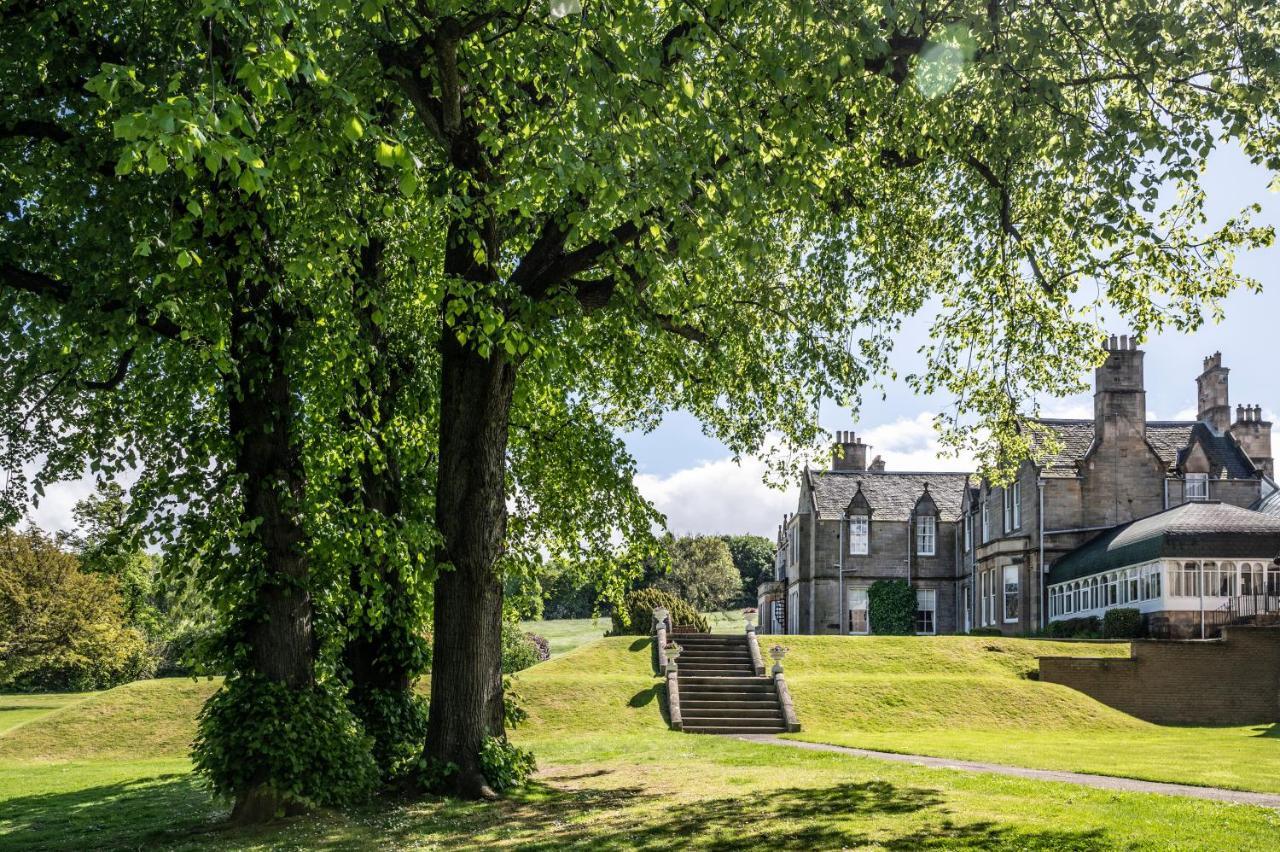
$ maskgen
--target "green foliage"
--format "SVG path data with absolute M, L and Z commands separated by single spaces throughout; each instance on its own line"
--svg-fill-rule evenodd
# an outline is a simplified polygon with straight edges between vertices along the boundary
M 999 628 L 991 627 L 977 627 L 970 630 L 967 635 L 973 636 L 984 637 L 1002 636 L 1003 632 Z
M 1143 637 L 1146 633 L 1145 621 L 1141 612 L 1134 608 L 1122 608 L 1109 609 L 1104 615 L 1102 622 L 1102 634 L 1104 638 L 1117 639 L 1130 639 Z
M 113 579 L 80 571 L 76 557 L 63 551 L 36 529 L 20 534 L 0 529 L 0 690 L 23 691 L 77 691 L 101 689 L 151 674 L 152 666 L 142 634 L 127 624 L 125 609 Z
M 361 729 L 342 696 L 326 683 L 296 688 L 261 676 L 239 675 L 229 678 L 201 710 L 193 753 L 195 767 L 218 793 L 228 796 L 261 784 L 275 792 L 288 804 L 306 806 L 335 806 L 361 800 L 372 791 L 379 777 L 370 739 Z
M 915 590 L 904 580 L 879 580 L 872 583 L 868 590 L 868 613 L 872 632 L 879 635 L 912 635 L 915 631 L 915 616 L 917 608 L 917 600 Z
M 372 740 L 371 751 L 373 759 L 383 779 L 388 780 L 404 777 L 415 769 L 421 756 L 427 731 L 428 703 L 427 698 L 414 690 L 397 688 L 379 689 L 353 689 L 347 694 L 360 724 Z
M 1053 638 L 1097 638 L 1103 635 L 1103 622 L 1096 616 L 1087 616 L 1055 620 L 1048 624 L 1046 630 L 1047 635 Z
M 721 610 L 740 601 L 742 593 L 742 581 L 726 543 L 718 537 L 704 536 L 685 536 L 671 540 L 667 546 L 670 562 L 667 573 L 657 580 L 656 587 L 668 591 L 700 612 Z
M 502 673 L 507 674 L 512 674 L 530 667 L 539 662 L 539 648 L 521 629 L 518 624 L 511 622 L 504 622 L 502 633 Z
M 653 612 L 656 607 L 663 606 L 670 612 L 673 625 L 691 627 L 700 633 L 710 630 L 705 617 L 687 603 L 668 592 L 658 589 L 651 588 L 634 590 L 626 595 L 623 605 L 612 614 L 612 635 L 650 635 L 653 631 Z
M 486 780 L 495 791 L 500 792 L 524 785 L 536 770 L 536 762 L 532 752 L 515 745 L 504 738 L 489 737 L 484 740 L 480 754 L 480 765 Z
M 755 606 L 757 601 L 757 588 L 763 578 L 772 574 L 774 567 L 775 548 L 770 540 L 762 536 L 746 534 L 721 536 L 723 540 L 729 548 L 732 560 L 741 577 L 743 602 L 746 606 Z

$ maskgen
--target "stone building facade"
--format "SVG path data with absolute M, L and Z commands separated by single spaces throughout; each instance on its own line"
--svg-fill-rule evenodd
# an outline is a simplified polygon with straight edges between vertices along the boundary
M 865 630 L 865 589 L 877 579 L 903 578 L 915 585 L 922 606 L 917 618 L 920 633 L 954 633 L 984 627 L 1015 635 L 1043 628 L 1049 620 L 1049 572 L 1054 563 L 1114 528 L 1188 502 L 1218 502 L 1255 511 L 1280 514 L 1271 444 L 1271 424 L 1262 419 L 1260 405 L 1229 406 L 1228 373 L 1218 352 L 1206 359 L 1197 382 L 1199 409 L 1196 421 L 1148 421 L 1142 351 L 1128 337 L 1110 338 L 1107 361 L 1096 370 L 1093 419 L 1042 419 L 1034 422 L 1042 459 L 1023 461 L 1009 485 L 997 485 L 970 474 L 887 471 L 879 457 L 867 463 L 869 448 L 852 433 L 840 433 L 829 471 L 804 470 L 797 508 L 779 527 L 775 582 L 760 584 L 761 628 L 774 633 L 856 633 Z

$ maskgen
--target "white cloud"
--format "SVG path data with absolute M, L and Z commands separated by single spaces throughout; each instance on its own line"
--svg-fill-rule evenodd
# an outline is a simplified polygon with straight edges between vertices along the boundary
M 728 458 L 704 463 L 663 476 L 637 474 L 635 481 L 642 494 L 667 516 L 668 527 L 676 534 L 696 533 L 727 534 L 755 533 L 772 539 L 783 514 L 795 511 L 797 500 L 795 487 L 781 492 L 764 484 L 766 466 L 760 459 L 747 457 L 740 463 Z
M 639 474 L 635 482 L 642 494 L 667 516 L 669 530 L 677 534 L 699 533 L 712 534 L 756 533 L 772 539 L 783 515 L 797 510 L 798 486 L 792 481 L 784 492 L 770 487 L 764 483 L 767 470 L 764 460 L 746 456 L 740 463 L 728 458 L 704 462 L 668 475 Z M 917 416 L 871 427 L 859 435 L 872 447 L 868 461 L 877 454 L 883 457 L 888 471 L 966 471 L 975 469 L 972 457 L 942 458 L 932 413 L 926 412 Z
M 1068 398 L 1052 400 L 1042 406 L 1041 411 L 1041 417 L 1053 419 L 1092 419 L 1094 415 L 1094 406 L 1091 398 Z

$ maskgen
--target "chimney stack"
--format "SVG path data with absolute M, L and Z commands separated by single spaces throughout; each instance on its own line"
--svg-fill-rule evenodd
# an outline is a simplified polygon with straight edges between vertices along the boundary
M 853 431 L 837 431 L 837 443 L 833 452 L 832 471 L 865 471 L 868 446 L 861 441 Z
M 1263 421 L 1261 406 L 1237 406 L 1236 422 L 1230 427 L 1230 433 L 1257 468 L 1269 476 L 1274 477 L 1274 463 L 1271 439 L 1272 422 Z
M 876 455 L 868 467 L 868 470 L 874 472 L 884 472 L 885 468 L 885 463 L 880 455 Z
M 1143 372 L 1144 351 L 1137 349 L 1137 337 L 1111 335 L 1106 346 L 1108 357 L 1104 364 L 1095 371 L 1095 432 L 1099 443 L 1116 440 L 1141 442 L 1145 440 L 1146 424 L 1146 400 Z
M 1222 366 L 1221 352 L 1216 352 L 1203 360 L 1203 373 L 1197 378 L 1198 400 L 1198 419 L 1206 424 L 1217 434 L 1222 434 L 1230 428 L 1231 412 L 1229 403 L 1228 384 L 1229 370 Z

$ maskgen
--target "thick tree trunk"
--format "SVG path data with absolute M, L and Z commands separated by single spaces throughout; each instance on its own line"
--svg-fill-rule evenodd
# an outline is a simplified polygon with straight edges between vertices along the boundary
M 480 769 L 478 756 L 484 737 L 504 735 L 501 659 L 502 580 L 497 562 L 503 550 L 506 522 L 505 458 L 517 368 L 497 354 L 486 358 L 458 343 L 452 329 L 442 327 L 440 422 L 436 518 L 444 542 L 438 557 L 443 569 L 435 584 L 434 646 L 426 757 L 437 764 L 452 763 L 457 769 L 448 782 L 455 794 L 470 798 L 493 796 Z
M 230 389 L 229 426 L 235 446 L 235 469 L 242 479 L 244 521 L 258 521 L 252 537 L 257 553 L 244 555 L 260 557 L 263 575 L 258 588 L 258 611 L 247 626 L 251 671 L 296 690 L 314 686 L 314 644 L 311 601 L 308 586 L 308 564 L 300 515 L 304 476 L 293 433 L 294 399 L 286 362 L 286 338 L 293 320 L 280 306 L 267 307 L 271 300 L 265 285 L 247 284 L 243 288 L 233 285 L 232 294 L 237 304 L 231 330 L 231 347 L 238 369 Z M 285 805 L 278 792 L 264 785 L 265 777 L 238 794 L 231 818 L 239 822 L 259 822 L 273 818 Z

